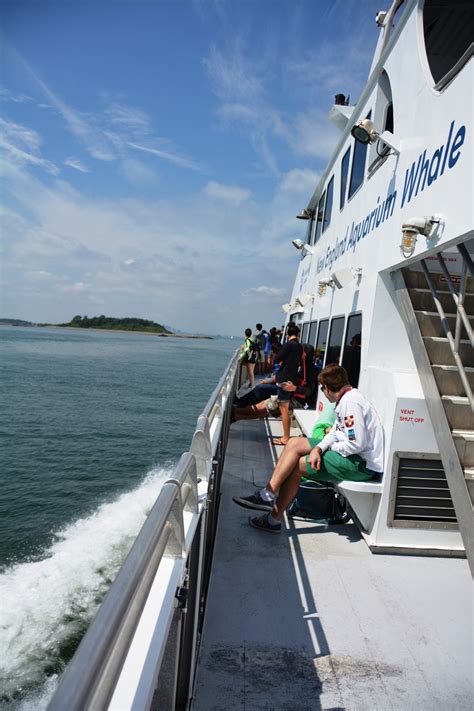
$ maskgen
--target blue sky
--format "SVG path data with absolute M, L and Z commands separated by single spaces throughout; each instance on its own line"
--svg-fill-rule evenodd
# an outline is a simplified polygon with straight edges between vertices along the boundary
M 0 140 L 2 181 L 1 214 L 2 255 L 0 316 L 52 323 L 69 321 L 75 314 L 146 317 L 184 331 L 236 335 L 261 320 L 266 328 L 283 323 L 281 304 L 289 299 L 299 257 L 290 240 L 304 235 L 306 225 L 294 216 L 306 205 L 336 141 L 338 132 L 326 120 L 336 92 L 358 99 L 368 73 L 377 38 L 375 12 L 389 5 L 381 0 L 176 0 L 172 3 L 159 0 L 1 0 Z

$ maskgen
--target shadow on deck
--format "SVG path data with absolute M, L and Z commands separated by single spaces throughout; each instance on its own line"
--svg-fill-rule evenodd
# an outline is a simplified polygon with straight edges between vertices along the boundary
M 192 711 L 247 710 L 390 709 L 422 709 L 471 708 L 470 576 L 466 560 L 458 560 L 372 555 L 353 523 L 330 527 L 318 523 L 287 519 L 280 537 L 250 529 L 247 522 L 250 513 L 231 502 L 234 494 L 248 493 L 265 484 L 274 464 L 274 450 L 269 444 L 269 422 L 246 421 L 232 425 L 223 480 L 218 529 Z M 279 434 L 279 422 L 270 425 Z

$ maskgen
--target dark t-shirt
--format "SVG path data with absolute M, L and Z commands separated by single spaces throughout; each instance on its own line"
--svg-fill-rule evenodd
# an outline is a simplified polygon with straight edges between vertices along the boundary
M 289 381 L 296 385 L 298 378 L 298 371 L 301 363 L 302 347 L 298 340 L 292 339 L 285 343 L 275 357 L 275 362 L 281 362 L 282 364 L 275 381 L 278 383 Z

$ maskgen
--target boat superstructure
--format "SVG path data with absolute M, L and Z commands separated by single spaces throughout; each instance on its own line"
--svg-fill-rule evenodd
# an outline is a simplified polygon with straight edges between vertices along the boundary
M 377 408 L 385 430 L 385 477 L 379 492 L 364 495 L 359 489 L 347 492 L 365 527 L 368 544 L 376 550 L 455 554 L 465 550 L 474 567 L 473 511 L 472 507 L 474 468 L 474 385 L 473 316 L 474 312 L 473 151 L 472 137 L 473 89 L 473 13 L 466 3 L 429 2 L 394 2 L 388 13 L 377 18 L 382 26 L 381 38 L 367 86 L 356 106 L 335 105 L 330 115 L 342 131 L 339 144 L 303 215 L 309 223 L 290 303 L 284 306 L 289 318 L 302 326 L 303 338 L 325 352 L 325 363 L 340 362 L 350 368 L 354 353 L 351 342 L 355 334 L 361 335 L 360 376 L 354 381 Z
M 396 0 L 387 12 L 377 15 L 380 39 L 366 88 L 355 107 L 339 97 L 329 116 L 342 132 L 334 154 L 301 216 L 308 220 L 305 241 L 294 240 L 302 254 L 289 304 L 283 305 L 288 317 L 302 326 L 302 339 L 324 352 L 325 363 L 340 362 L 380 414 L 385 434 L 385 468 L 382 482 L 342 486 L 353 513 L 353 523 L 337 526 L 287 519 L 282 537 L 268 537 L 247 527 L 246 516 L 231 503 L 231 495 L 264 485 L 277 456 L 269 437 L 279 424 L 271 421 L 230 424 L 230 408 L 242 374 L 236 354 L 198 421 L 190 452 L 184 453 L 171 479 L 164 485 L 148 519 L 60 683 L 49 709 L 290 709 L 470 709 L 472 701 L 469 563 L 474 568 L 472 481 L 474 477 L 473 351 L 474 273 L 472 98 L 474 74 L 472 10 L 467 2 Z M 321 393 L 315 411 L 325 407 Z

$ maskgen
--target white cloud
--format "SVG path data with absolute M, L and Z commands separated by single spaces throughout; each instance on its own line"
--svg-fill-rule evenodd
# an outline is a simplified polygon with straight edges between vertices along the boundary
M 40 149 L 41 141 L 39 134 L 35 131 L 26 127 L 4 119 L 0 118 L 0 126 L 2 133 L 0 140 L 0 149 L 7 158 L 9 160 L 20 165 L 28 164 L 37 166 L 42 168 L 52 175 L 59 175 L 59 170 L 54 163 L 41 157 Z
M 64 120 L 70 132 L 78 139 L 93 158 L 102 161 L 112 161 L 126 158 L 128 149 L 140 150 L 154 156 L 171 162 L 181 167 L 196 170 L 201 170 L 200 166 L 182 150 L 176 147 L 166 138 L 153 136 L 150 117 L 141 109 L 113 101 L 107 105 L 102 113 L 98 112 L 96 114 L 80 112 L 68 105 L 50 89 L 46 83 L 38 76 L 24 59 L 19 57 L 22 64 L 54 108 Z
M 34 102 L 33 101 L 32 97 L 24 94 L 14 94 L 6 88 L 0 88 L 0 99 L 8 101 L 21 104 Z
M 71 157 L 69 157 L 64 160 L 64 165 L 65 165 L 83 173 L 87 173 L 90 171 L 89 170 L 79 159 Z
M 242 38 L 236 37 L 232 48 L 227 57 L 213 44 L 208 55 L 203 61 L 214 86 L 215 93 L 222 99 L 253 101 L 260 98 L 264 93 L 263 81 L 257 75 L 257 63 L 248 59 L 243 46 Z
M 270 203 L 259 203 L 242 188 L 210 181 L 188 198 L 187 209 L 183 212 L 181 200 L 132 200 L 110 201 L 87 197 L 61 180 L 48 187 L 21 167 L 10 165 L 5 167 L 8 189 L 14 198 L 15 209 L 10 208 L 4 263 L 4 313 L 42 322 L 65 322 L 77 313 L 117 315 L 139 315 L 189 331 L 238 333 L 256 318 L 269 325 L 280 324 L 280 304 L 288 298 L 298 257 L 289 245 L 295 226 L 294 214 L 300 206 L 296 173 L 283 179 Z M 258 299 L 258 317 L 254 312 Z
M 254 288 L 249 289 L 248 292 L 250 293 L 254 292 L 254 293 L 272 297 L 276 296 L 280 296 L 286 293 L 286 289 L 275 287 L 271 287 L 262 285 Z
M 62 289 L 65 293 L 72 292 L 82 292 L 86 289 L 86 285 L 82 282 L 76 282 L 76 283 L 68 285 L 63 286 Z
M 308 169 L 303 169 L 297 168 L 289 171 L 284 175 L 282 177 L 279 187 L 279 192 L 299 196 L 306 194 L 310 195 L 314 190 L 319 180 L 319 173 Z
M 151 146 L 141 145 L 134 142 L 128 141 L 127 145 L 132 148 L 155 156 L 175 164 L 181 167 L 189 168 L 193 170 L 201 170 L 200 166 L 194 161 L 192 159 L 174 152 Z
M 204 189 L 204 193 L 208 196 L 215 199 L 227 201 L 236 205 L 238 205 L 250 198 L 251 194 L 249 190 L 235 185 L 226 185 L 218 183 L 215 181 L 209 181 Z

